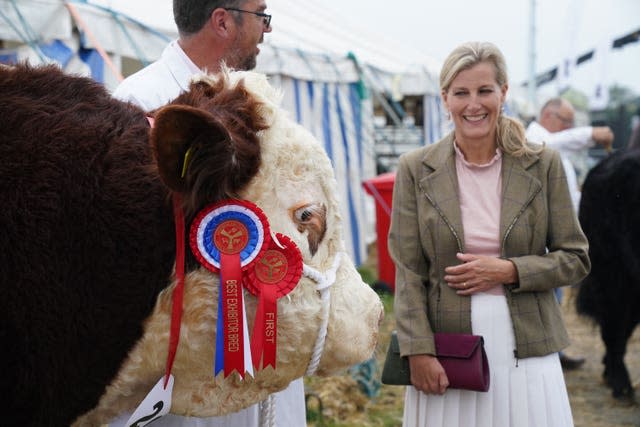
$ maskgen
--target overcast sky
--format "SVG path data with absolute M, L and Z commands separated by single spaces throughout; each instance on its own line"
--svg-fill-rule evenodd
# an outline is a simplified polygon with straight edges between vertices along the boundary
M 529 70 L 529 47 L 531 0 L 484 0 L 480 1 L 452 0 L 322 0 L 322 4 L 346 19 L 349 25 L 368 28 L 400 43 L 405 43 L 418 50 L 442 60 L 458 44 L 471 40 L 482 40 L 494 42 L 505 54 L 512 83 L 527 81 Z M 540 73 L 554 67 L 569 50 L 582 54 L 595 48 L 604 40 L 612 40 L 640 28 L 640 0 L 536 0 L 536 71 Z M 640 96 L 640 42 L 611 52 L 607 73 L 609 82 L 615 82 L 631 87 Z M 597 74 L 592 65 L 587 62 L 576 70 L 576 86 L 587 87 Z
M 295 44 L 303 50 L 312 46 L 336 45 L 341 54 L 352 45 L 367 44 L 381 55 L 387 55 L 391 63 L 410 62 L 422 62 L 425 57 L 434 58 L 440 63 L 455 46 L 469 40 L 491 41 L 501 49 L 507 60 L 512 88 L 528 79 L 530 59 L 530 32 L 531 0 L 393 0 L 266 0 L 268 12 L 273 13 L 273 32 L 267 36 L 267 40 Z M 536 21 L 536 74 L 542 73 L 554 67 L 571 51 L 577 56 L 640 28 L 640 0 L 535 0 Z M 612 51 L 607 62 L 606 84 L 617 83 L 628 87 L 640 95 L 640 41 Z M 93 0 L 97 2 L 123 8 L 142 21 L 174 27 L 171 9 L 171 0 Z M 591 88 L 602 72 L 594 61 L 588 61 L 577 68 L 571 85 L 585 92 Z M 554 96 L 557 89 L 554 82 L 543 86 L 541 92 Z

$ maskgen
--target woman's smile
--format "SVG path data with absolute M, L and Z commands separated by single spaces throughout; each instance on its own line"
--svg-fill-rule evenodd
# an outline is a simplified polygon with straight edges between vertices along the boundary
M 478 122 L 483 120 L 487 118 L 488 114 L 486 113 L 482 114 L 468 115 L 463 115 L 463 117 L 466 121 L 473 122 Z

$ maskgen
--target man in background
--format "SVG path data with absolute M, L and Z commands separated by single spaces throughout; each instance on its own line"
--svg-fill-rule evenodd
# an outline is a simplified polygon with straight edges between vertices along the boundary
M 580 196 L 580 190 L 575 169 L 570 159 L 570 155 L 580 153 L 598 144 L 607 150 L 611 148 L 614 137 L 612 130 L 608 126 L 594 127 L 590 126 L 574 127 L 575 111 L 570 102 L 561 98 L 552 98 L 542 107 L 538 121 L 531 122 L 526 131 L 526 138 L 532 142 L 543 143 L 560 152 L 571 195 L 574 209 L 578 211 Z
M 151 111 L 167 104 L 189 88 L 191 77 L 206 72 L 218 72 L 224 62 L 228 68 L 239 70 L 252 70 L 256 65 L 256 59 L 259 52 L 258 44 L 262 43 L 265 33 L 271 32 L 271 16 L 265 13 L 267 6 L 265 0 L 173 0 L 174 19 L 178 29 L 179 37 L 165 48 L 160 59 L 125 79 L 114 91 L 113 96 L 137 105 L 147 111 Z M 260 422 L 260 405 L 256 404 L 248 408 L 226 416 L 206 418 L 191 418 L 168 415 L 153 422 L 156 427 L 257 427 Z M 289 387 L 275 395 L 275 421 L 277 427 L 304 426 L 306 422 L 303 379 L 292 381 Z M 125 414 L 109 426 L 115 426 L 126 422 L 130 414 Z
M 258 45 L 263 41 L 264 33 L 271 32 L 271 16 L 264 12 L 267 6 L 264 0 L 173 0 L 174 17 L 179 33 L 179 40 L 172 41 L 164 50 L 160 59 L 125 79 L 116 89 L 113 95 L 117 98 L 134 103 L 148 111 L 161 107 L 174 99 L 182 92 L 187 91 L 192 76 L 206 72 L 214 73 L 220 70 L 222 63 L 233 69 L 240 70 L 254 69 L 259 51 Z
M 614 136 L 612 131 L 608 126 L 596 127 L 588 126 L 574 127 L 575 115 L 575 110 L 570 102 L 561 98 L 552 98 L 544 104 L 541 110 L 539 119 L 530 123 L 526 131 L 526 136 L 529 141 L 539 143 L 544 143 L 548 146 L 555 149 L 560 153 L 571 196 L 571 202 L 577 213 L 580 201 L 580 190 L 576 171 L 570 159 L 571 155 L 581 152 L 598 144 L 610 151 Z M 585 359 L 581 357 L 572 358 L 561 352 L 560 359 L 562 367 L 567 370 L 577 369 L 584 363 Z M 556 288 L 556 296 L 559 302 L 562 303 L 562 288 Z

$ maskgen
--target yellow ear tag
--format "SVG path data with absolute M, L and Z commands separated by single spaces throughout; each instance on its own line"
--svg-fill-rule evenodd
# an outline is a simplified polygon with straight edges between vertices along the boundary
M 189 163 L 190 157 L 192 153 L 192 147 L 190 146 L 186 152 L 184 157 L 181 175 L 181 178 L 184 178 Z

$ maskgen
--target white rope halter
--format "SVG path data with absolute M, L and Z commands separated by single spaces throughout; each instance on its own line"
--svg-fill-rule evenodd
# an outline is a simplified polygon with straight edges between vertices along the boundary
M 260 425 L 263 427 L 275 427 L 275 394 L 270 394 L 266 399 L 260 402 L 259 409 Z
M 310 363 L 305 374 L 305 375 L 310 376 L 316 373 L 324 347 L 327 333 L 329 317 L 330 297 L 330 287 L 335 283 L 337 270 L 340 264 L 342 252 L 338 252 L 334 260 L 332 267 L 323 274 L 317 270 L 307 265 L 303 265 L 303 274 L 317 283 L 316 290 L 320 293 L 322 304 L 321 323 L 319 333 L 316 340 Z

